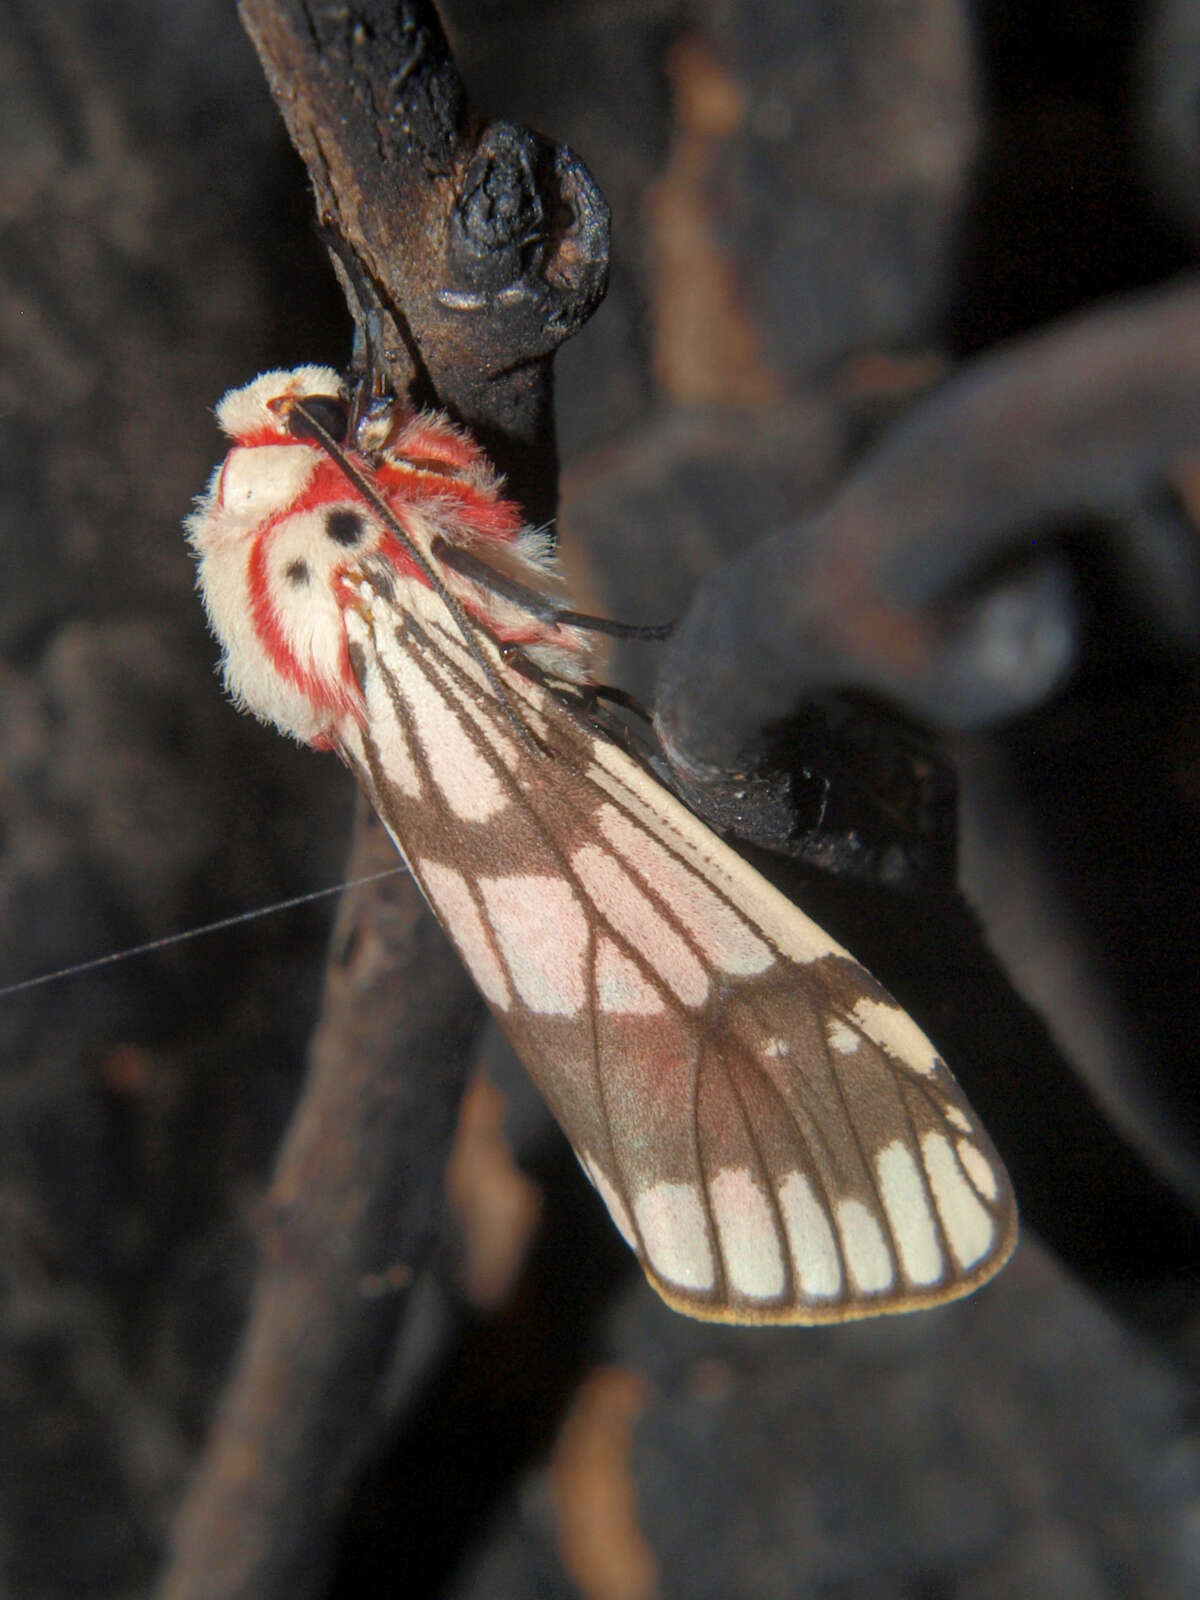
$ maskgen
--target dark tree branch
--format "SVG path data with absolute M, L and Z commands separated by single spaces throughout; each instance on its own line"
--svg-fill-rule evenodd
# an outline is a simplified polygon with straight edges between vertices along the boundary
M 350 5 L 284 0 L 242 0 L 241 13 L 295 144 L 309 168 L 320 218 L 345 241 L 382 312 L 390 376 L 397 391 L 448 410 L 476 433 L 509 477 L 510 487 L 536 524 L 554 516 L 556 467 L 551 410 L 551 355 L 586 321 L 605 292 L 608 256 L 609 211 L 585 167 L 569 150 L 508 122 L 482 123 L 467 100 L 433 7 L 419 0 L 366 0 Z
M 1200 428 L 1200 289 L 1189 283 L 1093 313 L 979 360 L 896 426 L 866 458 L 820 516 L 771 536 L 705 583 L 666 649 L 655 723 L 672 763 L 699 781 L 743 765 L 761 727 L 822 691 L 855 689 L 882 697 L 939 728 L 976 727 L 1016 715 L 1039 703 L 1073 665 L 1076 642 L 1075 605 L 1066 567 L 1037 540 L 1085 517 L 1125 536 L 1127 569 L 1168 634 L 1188 631 L 1200 609 L 1200 570 L 1192 537 L 1153 514 L 1164 476 L 1193 448 Z M 994 581 L 998 564 L 1023 556 L 1035 562 L 999 588 Z
M 408 1288 L 437 1234 L 443 1174 L 470 1049 L 483 1013 L 477 994 L 409 877 L 355 889 L 341 909 L 308 1076 L 263 1209 L 262 1262 L 242 1349 L 200 1468 L 177 1524 L 174 1558 L 160 1592 L 172 1600 L 311 1595 L 324 1574 L 341 1493 L 370 1440 L 365 1425 L 407 1304 Z M 386 366 L 395 391 L 450 410 L 486 443 L 532 520 L 552 517 L 557 497 L 550 364 L 554 349 L 584 322 L 604 292 L 609 213 L 585 169 L 566 149 L 506 123 L 483 124 L 469 105 L 432 6 L 409 0 L 326 5 L 288 0 L 245 0 L 241 10 L 293 139 L 309 168 L 323 225 L 333 232 L 360 328 L 369 312 L 381 315 Z M 395 859 L 394 847 L 363 806 L 350 871 L 358 878 Z
M 444 1159 L 453 1130 L 469 1049 L 484 1010 L 477 992 L 409 877 L 397 876 L 346 893 L 334 932 L 320 1022 L 312 1043 L 306 1087 L 291 1121 L 260 1215 L 261 1262 L 242 1348 L 205 1452 L 174 1532 L 174 1558 L 161 1589 L 164 1598 L 301 1595 L 319 1591 L 342 1489 L 372 1443 L 369 1421 L 378 1384 L 392 1353 L 414 1279 L 440 1215 Z M 363 803 L 351 873 L 370 875 L 395 861 L 394 845 Z

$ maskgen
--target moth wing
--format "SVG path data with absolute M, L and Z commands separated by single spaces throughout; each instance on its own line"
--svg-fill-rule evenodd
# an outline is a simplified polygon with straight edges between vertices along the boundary
M 653 1285 L 671 1306 L 697 1317 L 746 1322 L 824 1322 L 929 1306 L 970 1292 L 1000 1268 L 1016 1243 L 1016 1211 L 1008 1178 L 982 1127 L 930 1042 L 861 966 L 627 757 L 547 691 L 510 672 L 493 646 L 494 670 L 534 749 L 422 585 L 411 592 L 346 616 L 352 662 L 366 699 L 365 727 L 347 737 L 345 754 Z

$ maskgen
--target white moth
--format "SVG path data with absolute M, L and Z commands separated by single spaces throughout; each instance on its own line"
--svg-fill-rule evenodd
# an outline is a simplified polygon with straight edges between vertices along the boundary
M 1009 1181 L 985 1133 L 932 1044 L 859 964 L 698 821 L 586 715 L 587 640 L 563 606 L 544 542 L 527 528 L 477 444 L 440 416 L 378 409 L 354 423 L 342 379 L 327 368 L 268 373 L 222 400 L 217 419 L 234 443 L 187 524 L 210 622 L 222 645 L 225 682 L 237 704 L 308 744 L 334 750 L 355 773 L 654 1287 L 672 1307 L 693 1316 L 743 1322 L 824 1322 L 925 1307 L 963 1295 L 993 1276 L 1014 1248 L 1017 1218 Z

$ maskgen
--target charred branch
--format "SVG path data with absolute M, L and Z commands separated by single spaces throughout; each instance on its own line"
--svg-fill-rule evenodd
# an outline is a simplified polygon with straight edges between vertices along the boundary
M 482 1003 L 410 878 L 354 890 L 341 909 L 307 1078 L 262 1211 L 262 1259 L 240 1355 L 176 1532 L 174 1560 L 160 1590 L 165 1597 L 295 1595 L 317 1591 L 326 1565 L 340 1494 L 371 1440 L 364 1424 L 393 1350 L 413 1280 L 437 1235 L 445 1163 Z M 340 6 L 247 0 L 241 11 L 293 140 L 310 170 L 321 226 L 328 231 L 361 333 L 369 319 L 382 326 L 382 356 L 394 391 L 449 411 L 484 441 L 533 521 L 553 517 L 557 482 L 549 363 L 555 350 L 589 315 L 604 292 L 609 214 L 587 172 L 569 151 L 508 123 L 483 124 L 468 101 L 432 6 L 408 1 Z M 363 877 L 395 854 L 382 829 L 361 806 L 350 872 Z
M 1190 637 L 1200 610 L 1200 564 L 1182 519 L 1164 515 L 1163 490 L 1173 470 L 1181 471 L 1200 429 L 1200 289 L 1188 283 L 1086 316 L 978 361 L 895 427 L 865 459 L 822 514 L 768 538 L 705 583 L 666 649 L 655 725 L 673 762 L 692 780 L 754 764 L 748 753 L 761 727 L 822 692 L 851 689 L 877 697 L 942 730 L 979 727 L 1016 716 L 1038 704 L 1070 674 L 1078 647 L 1078 616 L 1069 565 L 1052 539 L 1066 527 L 1091 521 L 1117 538 L 1119 558 L 1168 642 Z
M 441 1212 L 444 1166 L 482 1002 L 410 878 L 401 875 L 345 895 L 332 940 L 321 1018 L 312 1042 L 307 1080 L 260 1211 L 261 1262 L 240 1354 L 174 1534 L 174 1560 L 159 1592 L 168 1600 L 194 1596 L 264 1596 L 318 1592 L 344 1487 L 370 1447 L 377 1390 Z M 383 871 L 395 856 L 391 841 L 363 802 L 351 872 Z
M 556 460 L 550 406 L 552 353 L 586 321 L 604 294 L 608 265 L 609 210 L 582 162 L 568 149 L 505 121 L 483 122 L 469 103 L 433 6 L 420 0 L 368 0 L 349 6 L 295 0 L 243 0 L 241 12 L 293 141 L 309 169 L 321 224 L 333 232 L 355 264 L 344 280 L 361 320 L 372 310 L 382 314 L 384 351 L 393 387 L 418 404 L 443 407 L 472 430 L 507 474 L 513 493 L 536 524 L 554 517 Z

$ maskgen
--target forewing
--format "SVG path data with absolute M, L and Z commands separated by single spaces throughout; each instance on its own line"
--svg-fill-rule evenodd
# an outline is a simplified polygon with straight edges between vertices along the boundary
M 346 615 L 352 662 L 366 697 L 366 727 L 347 736 L 344 752 L 651 1281 L 671 1306 L 695 1316 L 747 1322 L 822 1322 L 927 1306 L 969 1292 L 1004 1264 L 1016 1240 L 1015 1206 L 1004 1168 L 950 1073 L 923 1035 L 867 972 L 628 758 L 546 690 L 519 677 L 487 643 L 508 709 L 427 591 L 415 583 Z

